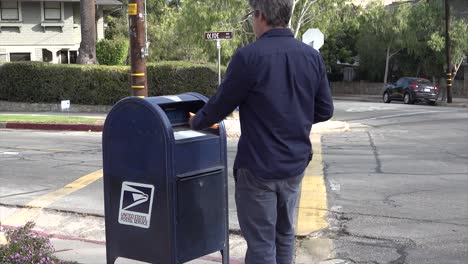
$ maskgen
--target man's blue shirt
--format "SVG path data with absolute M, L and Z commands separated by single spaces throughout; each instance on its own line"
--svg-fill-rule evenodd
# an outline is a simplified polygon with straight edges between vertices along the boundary
M 283 179 L 300 175 L 305 170 L 312 156 L 312 149 L 309 136 L 312 124 L 330 119 L 333 114 L 333 104 L 325 68 L 321 55 L 311 47 L 295 39 L 290 29 L 276 28 L 270 30 L 255 42 L 238 50 L 234 55 L 228 67 L 225 78 L 217 92 L 196 115 L 192 124 L 193 129 L 203 129 L 221 121 L 239 106 L 241 133 L 234 169 L 242 168 L 249 169 L 253 174 L 265 179 Z

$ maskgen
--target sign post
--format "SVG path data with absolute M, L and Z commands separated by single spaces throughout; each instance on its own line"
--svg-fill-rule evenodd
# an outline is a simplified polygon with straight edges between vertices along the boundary
M 204 37 L 206 41 L 216 41 L 218 54 L 218 78 L 219 86 L 221 83 L 221 41 L 224 40 L 231 40 L 233 37 L 233 32 L 204 32 Z
M 67 115 L 69 118 L 70 104 L 70 100 L 62 100 L 61 103 L 61 110 L 63 111 L 67 111 Z

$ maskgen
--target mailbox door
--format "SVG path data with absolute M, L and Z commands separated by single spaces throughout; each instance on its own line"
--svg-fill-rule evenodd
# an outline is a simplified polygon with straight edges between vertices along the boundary
M 224 187 L 225 179 L 225 170 L 222 166 L 210 171 L 194 175 L 177 178 L 177 221 L 176 228 L 177 236 L 178 262 L 183 263 L 223 249 L 225 242 L 226 222 L 225 191 Z

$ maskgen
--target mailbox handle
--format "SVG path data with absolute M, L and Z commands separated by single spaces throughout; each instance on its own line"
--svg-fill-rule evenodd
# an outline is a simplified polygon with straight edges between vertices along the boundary
M 183 174 L 179 175 L 177 175 L 177 179 L 180 181 L 184 181 L 202 177 L 218 173 L 224 170 L 224 168 L 222 167 L 216 167 L 206 170 L 197 171 Z

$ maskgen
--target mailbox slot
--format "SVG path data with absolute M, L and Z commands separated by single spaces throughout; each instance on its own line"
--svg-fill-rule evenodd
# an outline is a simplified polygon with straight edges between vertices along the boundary
M 203 107 L 204 103 L 201 101 L 191 101 L 187 102 L 182 102 L 184 103 L 179 102 L 169 103 L 160 105 L 161 108 L 165 113 L 171 123 L 172 127 L 183 126 L 188 126 L 189 112 L 196 113 L 199 109 Z

